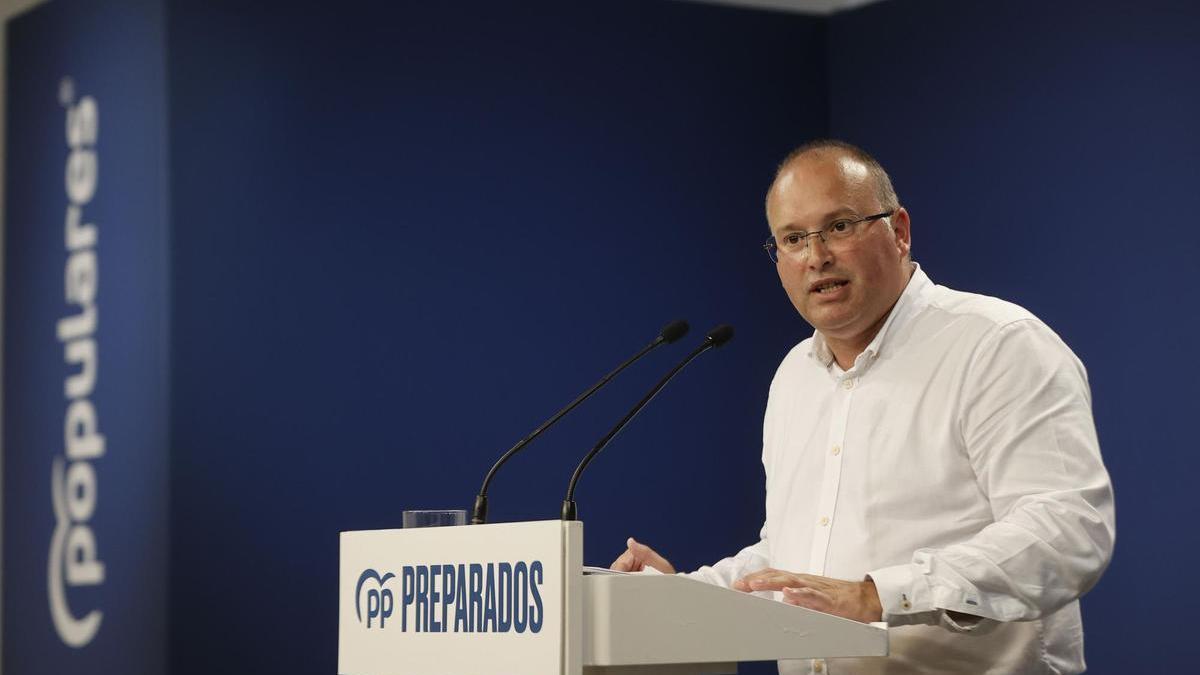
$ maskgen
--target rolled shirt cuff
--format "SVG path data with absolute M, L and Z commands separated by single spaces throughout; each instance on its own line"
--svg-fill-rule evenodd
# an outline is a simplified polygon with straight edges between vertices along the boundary
M 882 620 L 891 625 L 905 625 L 918 624 L 939 625 L 954 632 L 972 632 L 994 623 L 970 612 L 972 603 L 968 601 L 951 603 L 938 600 L 928 576 L 913 564 L 903 564 L 878 569 L 868 573 L 866 577 L 874 582 L 879 597 L 882 610 Z
M 932 593 L 927 579 L 910 564 L 904 564 L 877 569 L 868 573 L 867 578 L 874 582 L 879 598 L 882 610 L 882 620 L 891 625 L 930 624 L 937 623 L 938 618 L 933 604 Z

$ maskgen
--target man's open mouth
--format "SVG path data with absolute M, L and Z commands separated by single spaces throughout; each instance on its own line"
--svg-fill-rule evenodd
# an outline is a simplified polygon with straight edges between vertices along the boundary
M 830 280 L 828 281 L 819 282 L 810 287 L 810 292 L 820 294 L 832 292 L 848 284 L 850 282 L 843 280 Z

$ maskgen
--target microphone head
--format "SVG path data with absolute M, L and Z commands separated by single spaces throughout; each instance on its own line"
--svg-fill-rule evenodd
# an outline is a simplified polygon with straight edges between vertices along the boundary
M 665 326 L 660 332 L 659 337 L 663 343 L 673 343 L 685 335 L 689 330 L 689 324 L 683 320 L 675 320 Z
M 710 341 L 713 347 L 719 347 L 723 345 L 733 338 L 734 330 L 732 326 L 728 324 L 721 324 L 710 331 L 706 336 L 706 340 Z

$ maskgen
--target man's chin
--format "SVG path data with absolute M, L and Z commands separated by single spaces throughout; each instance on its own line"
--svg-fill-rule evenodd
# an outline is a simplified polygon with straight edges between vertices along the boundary
M 853 316 L 845 312 L 816 312 L 808 321 L 812 326 L 828 339 L 839 340 L 847 339 L 854 334 L 855 322 Z
M 823 331 L 835 331 L 849 327 L 853 322 L 854 316 L 845 303 L 827 304 L 814 306 L 810 304 L 806 317 L 814 326 Z
M 846 302 L 817 304 L 809 302 L 803 308 L 797 304 L 796 308 L 807 323 L 827 337 L 834 337 L 835 339 L 843 334 L 851 331 L 854 325 L 856 316 Z

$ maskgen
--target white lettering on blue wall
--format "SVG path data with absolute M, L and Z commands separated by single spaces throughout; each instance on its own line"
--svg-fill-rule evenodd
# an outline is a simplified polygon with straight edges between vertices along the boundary
M 64 418 L 64 452 L 52 460 L 51 493 L 56 524 L 51 540 L 48 564 L 48 589 L 50 612 L 57 634 L 67 646 L 81 648 L 92 642 L 101 624 L 102 612 L 94 608 L 80 619 L 71 609 L 65 592 L 68 587 L 98 586 L 105 581 L 105 566 L 98 556 L 96 536 L 90 524 L 97 502 L 97 476 L 94 462 L 105 454 L 105 438 L 99 431 L 97 411 L 91 400 L 98 379 L 97 310 L 98 278 L 97 225 L 85 222 L 83 209 L 95 196 L 98 179 L 98 107 L 95 99 L 87 95 L 75 103 L 72 82 L 66 78 L 59 89 L 66 112 L 67 161 L 65 171 L 65 187 L 68 200 L 64 222 L 65 267 L 64 276 L 64 297 L 70 311 L 58 322 L 56 331 L 68 372 L 63 385 L 66 406 Z

